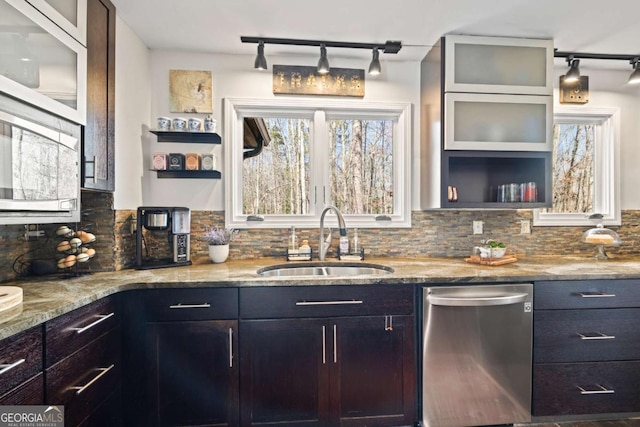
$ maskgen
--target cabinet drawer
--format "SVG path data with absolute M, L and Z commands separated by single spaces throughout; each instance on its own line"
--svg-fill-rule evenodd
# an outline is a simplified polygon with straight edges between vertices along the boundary
M 75 426 L 90 415 L 101 403 L 108 396 L 116 389 L 119 384 L 121 375 L 120 344 L 119 329 L 114 329 L 99 338 L 75 353 L 71 356 L 62 360 L 46 370 L 46 387 L 47 404 L 65 405 L 65 425 Z
M 400 285 L 387 285 L 383 286 L 354 286 L 272 287 L 246 288 L 240 289 L 240 314 L 242 318 L 274 318 L 311 317 L 385 315 L 409 315 L 414 313 L 413 287 Z
M 42 371 L 34 377 L 21 384 L 3 395 L 0 395 L 0 405 L 40 405 L 44 404 L 44 377 Z
M 117 296 L 105 298 L 56 318 L 46 323 L 46 367 L 50 366 L 76 351 L 119 324 L 121 315 L 117 302 Z
M 628 280 L 594 280 L 572 281 L 550 281 L 536 282 L 534 286 L 534 308 L 539 309 L 562 309 L 585 308 L 607 308 L 630 307 L 640 307 L 640 280 L 632 279 Z
M 534 365 L 533 374 L 533 416 L 551 416 L 576 414 L 619 413 L 640 411 L 640 400 L 638 400 L 638 391 L 640 387 L 640 362 L 619 362 Z
M 148 321 L 210 320 L 238 318 L 238 290 L 234 288 L 222 288 L 216 289 L 206 288 L 204 289 L 156 289 L 139 291 L 136 296 L 134 306 L 130 307 L 134 314 L 142 317 Z
M 590 309 L 588 310 L 536 310 L 534 317 L 534 363 L 575 362 L 640 359 L 640 329 L 637 325 L 637 321 L 640 317 L 640 309 Z
M 1 395 L 42 371 L 43 367 L 42 360 L 42 327 L 38 326 L 1 341 L 0 346 L 0 395 Z

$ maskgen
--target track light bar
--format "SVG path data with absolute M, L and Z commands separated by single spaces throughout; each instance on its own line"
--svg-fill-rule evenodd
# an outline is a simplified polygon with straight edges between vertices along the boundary
M 563 51 L 557 51 L 557 49 L 554 53 L 554 57 L 565 58 L 571 57 L 577 59 L 592 59 L 615 60 L 621 60 L 630 61 L 634 59 L 639 57 L 640 55 L 613 54 L 586 53 L 573 52 Z
M 344 48 L 367 49 L 371 50 L 376 48 L 386 53 L 396 54 L 402 49 L 402 43 L 399 41 L 387 41 L 383 44 L 379 43 L 365 43 L 349 42 L 329 41 L 279 38 L 255 37 L 241 36 L 241 42 L 246 43 L 256 43 L 288 45 L 305 46 L 320 46 L 340 48 Z
M 631 65 L 633 70 L 628 80 L 628 84 L 640 84 L 640 68 L 638 64 L 640 61 L 640 55 L 612 54 L 585 53 L 562 51 L 554 50 L 554 57 L 566 58 L 566 60 L 570 67 L 570 69 L 565 76 L 565 81 L 570 82 L 577 81 L 580 75 L 578 66 L 580 62 L 578 58 L 585 59 L 614 60 L 621 60 L 628 61 Z

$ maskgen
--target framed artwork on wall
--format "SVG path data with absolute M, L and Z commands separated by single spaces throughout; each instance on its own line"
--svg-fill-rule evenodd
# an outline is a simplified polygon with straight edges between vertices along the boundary
M 211 71 L 186 70 L 169 70 L 170 112 L 183 113 L 213 113 L 212 104 L 212 75 Z

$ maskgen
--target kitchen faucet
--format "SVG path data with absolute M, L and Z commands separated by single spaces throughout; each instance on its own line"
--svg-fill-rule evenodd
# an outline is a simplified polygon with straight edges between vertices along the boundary
M 324 220 L 326 213 L 331 209 L 337 216 L 340 234 L 342 236 L 347 236 L 346 225 L 343 217 L 340 211 L 336 207 L 332 206 L 327 206 L 322 212 L 320 219 L 320 231 L 319 254 L 319 260 L 324 262 L 326 253 L 331 244 L 331 230 L 330 228 L 325 242 L 324 229 Z

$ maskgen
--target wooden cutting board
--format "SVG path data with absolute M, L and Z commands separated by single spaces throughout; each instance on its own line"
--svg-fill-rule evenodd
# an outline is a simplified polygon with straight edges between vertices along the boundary
M 468 258 L 465 258 L 465 262 L 470 263 L 493 266 L 498 266 L 517 262 L 518 259 L 513 255 L 506 255 L 503 257 L 498 259 L 482 258 L 477 255 L 473 255 Z

